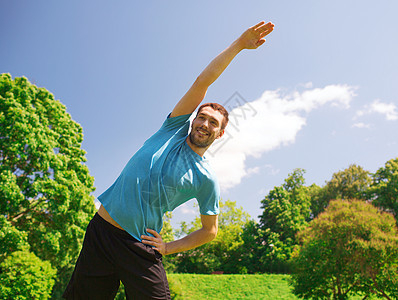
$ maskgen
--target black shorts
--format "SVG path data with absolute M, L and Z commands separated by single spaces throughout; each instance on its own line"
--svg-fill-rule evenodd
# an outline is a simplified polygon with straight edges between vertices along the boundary
M 162 255 L 151 247 L 138 241 L 125 231 L 118 228 L 112 225 L 96 214 L 88 225 L 84 239 L 83 246 L 70 281 L 63 295 L 65 299 L 86 300 L 114 299 L 121 281 L 125 285 L 126 299 L 170 299 L 170 294 L 166 274 L 162 262 Z

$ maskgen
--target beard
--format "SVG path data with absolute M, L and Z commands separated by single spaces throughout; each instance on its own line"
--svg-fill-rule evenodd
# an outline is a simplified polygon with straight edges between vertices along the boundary
M 216 138 L 214 132 L 213 134 L 207 133 L 209 134 L 205 137 L 207 138 L 201 138 L 196 135 L 198 134 L 197 132 L 198 128 L 192 130 L 189 135 L 190 142 L 194 145 L 200 148 L 206 148 L 212 144 Z

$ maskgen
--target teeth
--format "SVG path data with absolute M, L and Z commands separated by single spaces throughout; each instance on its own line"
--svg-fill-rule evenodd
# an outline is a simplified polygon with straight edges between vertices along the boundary
M 208 133 L 202 130 L 198 130 L 198 132 L 204 135 L 208 135 L 206 134 Z

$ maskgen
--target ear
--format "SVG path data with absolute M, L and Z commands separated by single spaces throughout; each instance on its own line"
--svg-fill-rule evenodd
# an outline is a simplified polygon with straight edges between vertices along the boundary
M 224 135 L 225 131 L 223 128 L 222 131 L 221 129 L 216 139 L 218 139 L 222 137 Z

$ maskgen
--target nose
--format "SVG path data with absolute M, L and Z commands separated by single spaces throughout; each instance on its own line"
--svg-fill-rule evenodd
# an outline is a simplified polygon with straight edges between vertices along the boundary
M 210 122 L 206 119 L 202 122 L 201 126 L 207 128 L 208 128 L 208 122 Z

